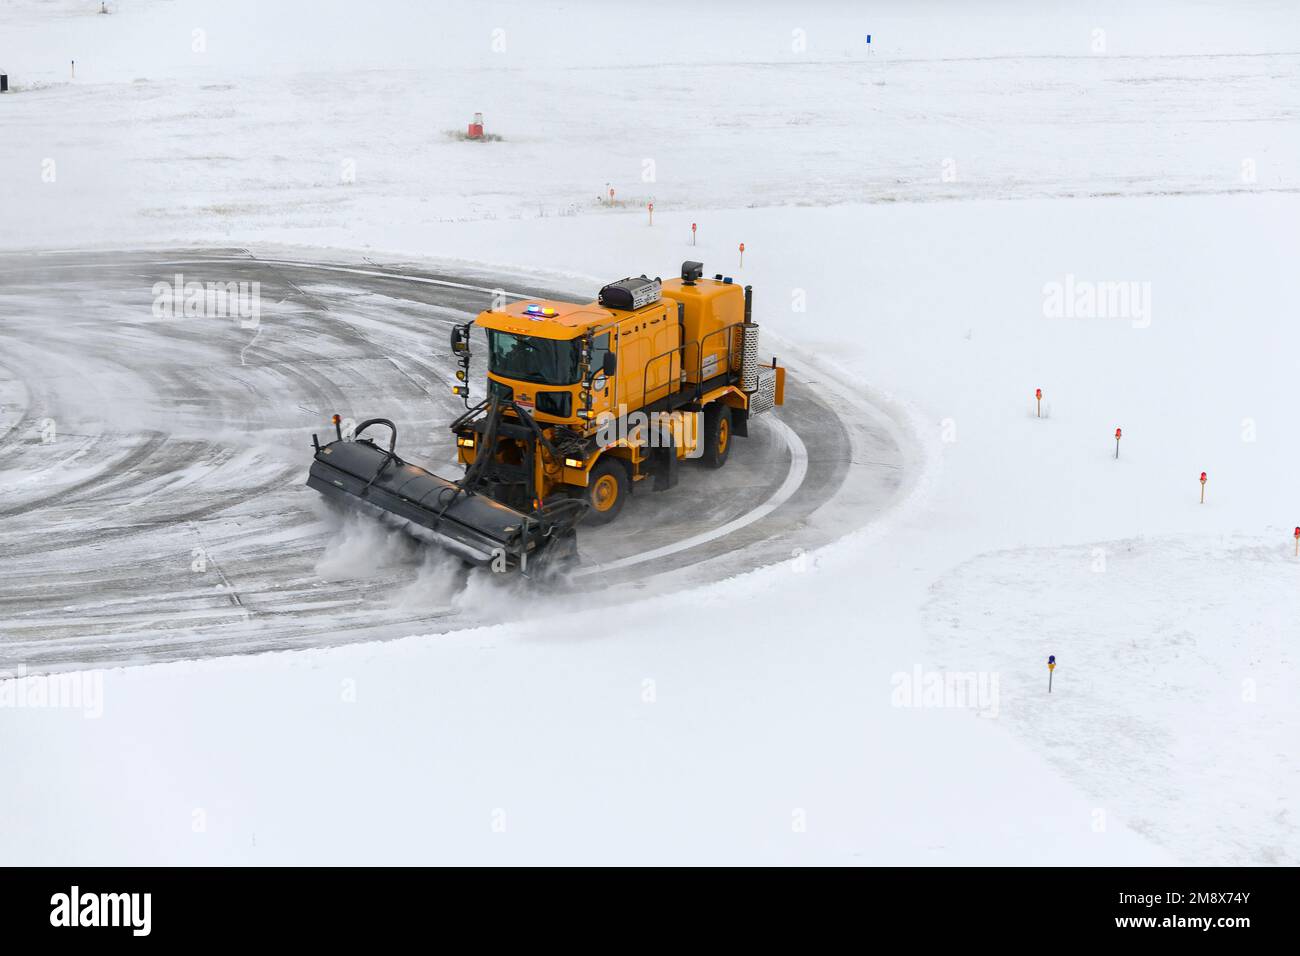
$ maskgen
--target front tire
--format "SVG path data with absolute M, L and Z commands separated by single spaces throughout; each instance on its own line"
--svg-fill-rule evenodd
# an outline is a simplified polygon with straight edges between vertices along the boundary
M 621 511 L 630 490 L 628 472 L 619 460 L 605 457 L 592 468 L 585 492 L 585 498 L 589 506 L 583 522 L 592 525 L 606 524 L 614 520 Z
M 730 406 L 718 403 L 706 407 L 704 411 L 703 448 L 702 460 L 705 466 L 711 468 L 719 468 L 724 465 L 729 455 L 734 436 Z

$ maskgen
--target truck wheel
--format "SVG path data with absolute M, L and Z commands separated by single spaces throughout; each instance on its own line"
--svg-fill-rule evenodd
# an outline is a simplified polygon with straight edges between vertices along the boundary
M 602 458 L 591 471 L 585 493 L 589 507 L 583 522 L 589 524 L 604 524 L 612 521 L 620 512 L 629 493 L 629 483 L 627 471 L 619 460 L 611 458 Z
M 706 407 L 704 411 L 703 446 L 702 460 L 706 467 L 720 468 L 727 460 L 733 440 L 731 407 L 720 403 L 716 403 Z

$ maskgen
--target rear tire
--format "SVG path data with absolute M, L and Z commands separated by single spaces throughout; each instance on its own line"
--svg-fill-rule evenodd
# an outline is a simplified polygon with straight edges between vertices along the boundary
M 702 438 L 703 446 L 702 462 L 705 466 L 711 468 L 719 468 L 724 465 L 729 455 L 734 438 L 730 405 L 715 403 L 706 407 L 704 411 L 704 425 Z
M 606 524 L 614 520 L 621 511 L 630 491 L 630 483 L 627 470 L 619 460 L 614 458 L 602 458 L 591 471 L 585 493 L 585 499 L 589 506 L 583 522 L 590 525 Z

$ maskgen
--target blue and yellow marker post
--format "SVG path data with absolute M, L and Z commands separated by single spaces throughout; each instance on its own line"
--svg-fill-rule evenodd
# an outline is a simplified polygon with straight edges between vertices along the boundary
M 1048 661 L 1049 677 L 1049 694 L 1051 693 L 1052 687 L 1052 680 L 1054 671 L 1056 664 L 1056 660 L 1054 655 L 1049 655 Z

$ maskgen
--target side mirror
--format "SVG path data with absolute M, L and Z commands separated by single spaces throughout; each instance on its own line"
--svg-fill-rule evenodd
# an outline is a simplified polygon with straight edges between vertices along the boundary
M 470 345 L 470 337 L 471 325 L 467 324 L 452 326 L 450 337 L 451 350 L 457 361 L 459 366 L 455 374 L 459 384 L 452 387 L 452 393 L 462 398 L 465 408 L 469 408 L 469 394 L 468 375 L 471 356 Z
M 452 326 L 450 338 L 451 350 L 454 354 L 468 353 L 469 349 L 469 327 L 465 325 Z
M 615 353 L 611 352 L 606 352 L 603 358 L 602 372 L 607 377 L 612 376 L 616 373 L 617 367 L 617 357 Z

